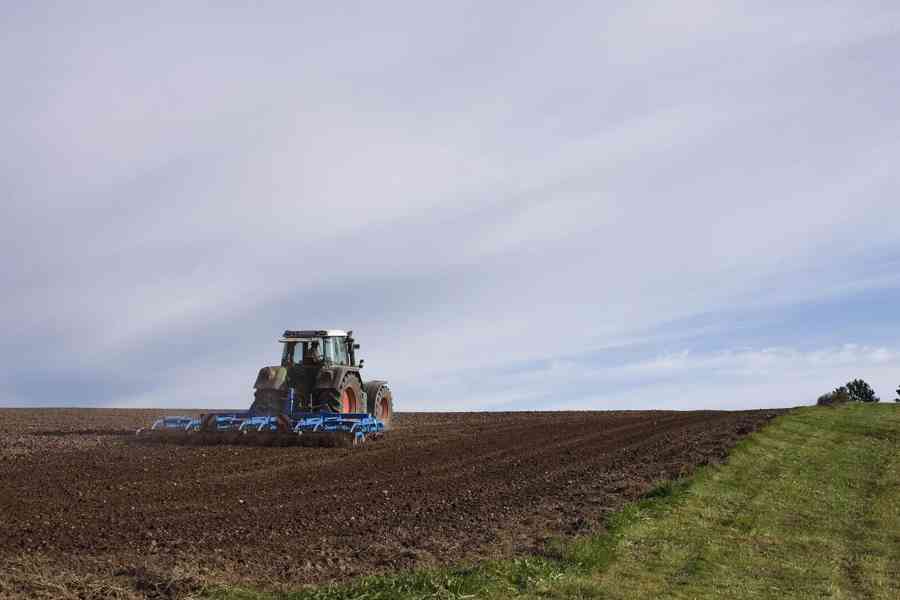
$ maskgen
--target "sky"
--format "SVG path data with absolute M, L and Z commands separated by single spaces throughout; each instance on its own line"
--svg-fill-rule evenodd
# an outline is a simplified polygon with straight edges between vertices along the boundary
M 364 376 L 390 380 L 398 410 L 737 409 L 804 405 L 849 379 L 863 377 L 888 401 L 900 383 L 900 6 L 894 1 L 710 2 L 312 2 L 3 3 L 0 9 L 0 207 L 0 406 L 243 407 L 250 404 L 256 371 L 280 359 L 279 335 L 285 328 L 353 328 L 366 360 Z

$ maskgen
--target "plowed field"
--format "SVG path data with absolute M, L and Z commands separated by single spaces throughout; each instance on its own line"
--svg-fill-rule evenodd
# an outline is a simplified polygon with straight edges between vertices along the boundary
M 111 594 L 177 595 L 200 581 L 240 582 L 277 589 L 379 571 L 541 550 L 548 536 L 572 534 L 602 527 L 604 514 L 647 492 L 656 482 L 686 473 L 699 465 L 721 460 L 736 441 L 774 417 L 779 411 L 717 412 L 621 412 L 400 414 L 388 436 L 358 449 L 334 448 L 158 445 L 141 442 L 132 433 L 162 411 L 130 410 L 40 410 L 0 409 L 0 593 L 29 595 L 46 590 L 32 581 L 44 577 L 67 590 L 102 589 Z

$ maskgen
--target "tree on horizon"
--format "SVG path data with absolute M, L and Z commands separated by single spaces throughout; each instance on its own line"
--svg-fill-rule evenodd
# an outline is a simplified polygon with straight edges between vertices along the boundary
M 846 384 L 846 387 L 850 395 L 852 401 L 856 401 L 870 403 L 875 403 L 879 402 L 879 398 L 875 394 L 873 388 L 865 381 L 861 379 L 854 379 Z

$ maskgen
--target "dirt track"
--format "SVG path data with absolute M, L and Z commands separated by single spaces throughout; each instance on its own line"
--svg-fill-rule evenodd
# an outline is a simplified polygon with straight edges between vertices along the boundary
M 370 572 L 539 550 L 548 536 L 581 532 L 602 525 L 602 515 L 647 492 L 655 482 L 688 472 L 698 465 L 720 460 L 739 438 L 759 427 L 779 411 L 725 412 L 658 412 L 399 414 L 388 437 L 359 449 L 162 446 L 137 442 L 131 432 L 161 411 L 14 410 L 0 410 L 0 583 L 19 590 L 20 581 L 3 581 L 4 564 L 21 566 L 30 557 L 59 571 L 115 578 L 148 592 L 147 579 L 165 580 L 169 573 L 190 571 L 197 580 L 253 583 L 271 588 L 336 579 Z

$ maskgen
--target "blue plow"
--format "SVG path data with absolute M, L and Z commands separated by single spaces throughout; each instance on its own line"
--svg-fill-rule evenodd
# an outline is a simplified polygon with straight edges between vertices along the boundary
M 351 447 L 360 445 L 371 439 L 377 439 L 382 436 L 385 428 L 383 423 L 367 413 L 345 413 L 297 412 L 290 415 L 254 415 L 249 410 L 229 413 L 210 413 L 197 418 L 178 416 L 160 418 L 148 429 L 138 429 L 137 435 L 145 438 L 183 441 L 204 445 L 225 444 L 272 445 L 282 446 L 293 445 L 336 447 Z

